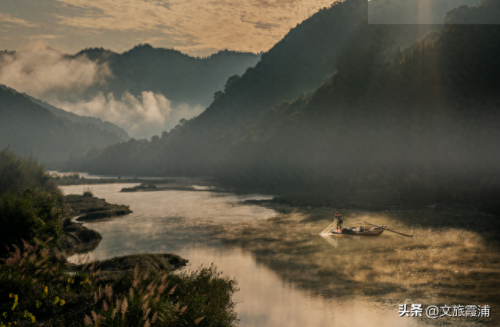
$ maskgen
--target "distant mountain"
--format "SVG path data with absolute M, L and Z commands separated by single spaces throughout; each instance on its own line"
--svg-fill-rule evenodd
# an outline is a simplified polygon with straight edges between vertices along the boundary
M 116 133 L 100 128 L 83 117 L 74 117 L 75 121 L 54 115 L 51 111 L 34 102 L 25 95 L 2 88 L 0 88 L 0 148 L 10 147 L 13 152 L 19 155 L 32 155 L 46 163 L 54 163 L 67 158 L 70 154 L 88 149 L 93 147 L 106 146 L 123 140 L 124 138 Z
M 249 67 L 253 67 L 260 59 L 260 55 L 252 53 L 237 52 L 224 50 L 205 58 L 193 57 L 172 49 L 155 48 L 148 44 L 141 44 L 121 54 L 101 48 L 84 49 L 70 58 L 78 58 L 84 55 L 91 60 L 108 65 L 113 76 L 107 79 L 106 83 L 87 90 L 84 96 L 90 97 L 97 92 L 107 93 L 112 92 L 118 97 L 126 91 L 136 96 L 145 91 L 151 91 L 162 94 L 175 103 L 182 102 L 192 105 L 200 104 L 206 107 L 212 102 L 215 92 L 223 88 L 225 82 L 232 75 L 244 73 Z

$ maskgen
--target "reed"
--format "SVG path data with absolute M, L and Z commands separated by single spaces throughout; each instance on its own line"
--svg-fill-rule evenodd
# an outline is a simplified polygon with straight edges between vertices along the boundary
M 76 265 L 65 265 L 57 260 L 50 260 L 49 250 L 23 241 L 23 250 L 16 246 L 0 266 L 0 294 L 10 294 L 9 298 L 0 298 L 0 327 L 12 325 L 79 326 L 119 326 L 173 326 L 200 325 L 235 326 L 237 320 L 231 295 L 237 290 L 235 281 L 222 275 L 214 266 L 193 271 L 177 273 L 159 273 L 155 271 L 143 271 L 138 267 L 117 281 L 105 284 L 99 277 L 101 273 L 96 262 L 87 262 L 79 270 Z M 68 266 L 72 271 L 68 273 Z

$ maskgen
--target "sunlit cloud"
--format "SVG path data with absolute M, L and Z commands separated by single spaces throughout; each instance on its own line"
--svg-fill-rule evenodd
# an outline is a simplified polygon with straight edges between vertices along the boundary
M 20 92 L 24 92 L 30 95 L 46 100 L 60 93 L 75 93 L 82 92 L 92 85 L 103 83 L 107 77 L 112 76 L 108 67 L 91 61 L 85 57 L 81 57 L 71 60 L 64 57 L 64 54 L 54 50 L 41 47 L 34 43 L 33 50 L 27 51 L 17 51 L 11 54 L 6 54 L 0 57 L 0 84 L 4 84 L 15 89 Z
M 60 38 L 63 36 L 59 35 L 34 35 L 27 37 L 30 39 L 53 39 Z
M 104 30 L 125 32 L 130 31 L 142 31 L 155 32 L 155 36 L 144 38 L 141 42 L 154 40 L 159 43 L 153 45 L 161 46 L 162 42 L 161 34 L 165 35 L 165 39 L 170 44 L 175 44 L 175 49 L 189 53 L 195 53 L 208 49 L 226 49 L 257 52 L 267 50 L 282 38 L 291 28 L 321 8 L 331 4 L 332 0 L 277 0 L 273 1 L 257 0 L 220 0 L 216 1 L 196 0 L 147 1 L 137 0 L 123 0 L 119 2 L 111 0 L 57 0 L 58 3 L 80 9 L 79 15 L 74 16 L 54 15 L 62 25 L 89 30 Z
M 13 26 L 5 23 L 9 23 L 26 27 L 36 27 L 37 25 L 24 19 L 18 18 L 12 15 L 0 12 L 0 24 L 6 26 Z

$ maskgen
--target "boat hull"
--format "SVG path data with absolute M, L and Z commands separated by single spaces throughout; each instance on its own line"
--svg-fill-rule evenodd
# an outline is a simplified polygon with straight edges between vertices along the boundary
M 385 229 L 383 228 L 372 228 L 372 229 L 361 231 L 355 231 L 355 233 L 348 233 L 350 234 L 344 233 L 340 233 L 333 231 L 330 233 L 334 235 L 355 236 L 378 236 L 382 234 Z

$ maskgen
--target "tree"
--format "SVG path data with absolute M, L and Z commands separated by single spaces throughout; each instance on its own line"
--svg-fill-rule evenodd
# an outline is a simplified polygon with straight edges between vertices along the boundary
M 224 86 L 224 91 L 227 92 L 229 88 L 233 85 L 241 78 L 240 76 L 236 74 L 237 75 L 230 76 L 227 81 L 225 85 Z
M 218 91 L 214 93 L 214 100 L 218 99 L 220 97 L 224 94 L 222 91 Z

